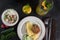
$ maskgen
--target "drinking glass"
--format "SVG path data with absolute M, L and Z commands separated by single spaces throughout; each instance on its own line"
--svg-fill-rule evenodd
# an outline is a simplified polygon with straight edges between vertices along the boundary
M 39 3 L 36 9 L 36 13 L 41 16 L 43 16 L 47 14 L 53 7 L 53 0 L 39 0 Z

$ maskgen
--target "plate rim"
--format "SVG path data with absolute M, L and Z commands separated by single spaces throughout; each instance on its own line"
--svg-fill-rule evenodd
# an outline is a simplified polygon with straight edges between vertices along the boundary
M 45 35 L 45 26 L 43 22 L 40 18 L 33 16 L 28 16 L 24 18 L 19 22 L 17 29 L 17 33 L 19 38 L 21 39 L 23 37 L 20 37 L 18 32 L 18 28 L 22 21 L 27 19 L 30 18 L 35 18 L 39 20 L 43 25 L 41 26 L 44 26 L 44 32 L 43 30 L 44 33 L 42 33 L 42 37 L 37 39 L 42 40 L 43 39 Z

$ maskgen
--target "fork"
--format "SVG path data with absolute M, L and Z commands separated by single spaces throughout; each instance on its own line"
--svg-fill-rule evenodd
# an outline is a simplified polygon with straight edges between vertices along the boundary
M 44 18 L 44 22 L 46 27 L 46 39 L 44 40 L 49 40 L 48 30 L 49 28 L 49 23 L 50 19 L 51 18 L 48 17 Z

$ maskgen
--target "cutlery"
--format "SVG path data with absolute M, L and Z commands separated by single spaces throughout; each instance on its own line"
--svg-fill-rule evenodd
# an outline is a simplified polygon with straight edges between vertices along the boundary
M 51 31 L 52 23 L 52 18 L 50 18 L 49 25 L 49 35 L 48 33 L 49 37 L 49 40 L 52 40 L 50 39 L 51 35 Z
M 49 36 L 48 35 L 49 23 L 50 18 L 49 17 L 45 17 L 47 18 L 44 18 L 44 22 L 46 27 L 46 36 L 45 40 L 48 40 Z
M 46 39 L 44 40 L 52 40 L 50 39 L 51 35 L 51 31 L 52 23 L 52 18 L 46 17 L 44 20 L 44 22 L 46 26 Z

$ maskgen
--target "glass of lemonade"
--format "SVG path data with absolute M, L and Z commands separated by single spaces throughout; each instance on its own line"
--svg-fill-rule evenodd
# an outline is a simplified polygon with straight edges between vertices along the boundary
M 36 13 L 41 16 L 43 16 L 47 14 L 53 7 L 53 0 L 39 0 L 39 3 L 36 9 Z

